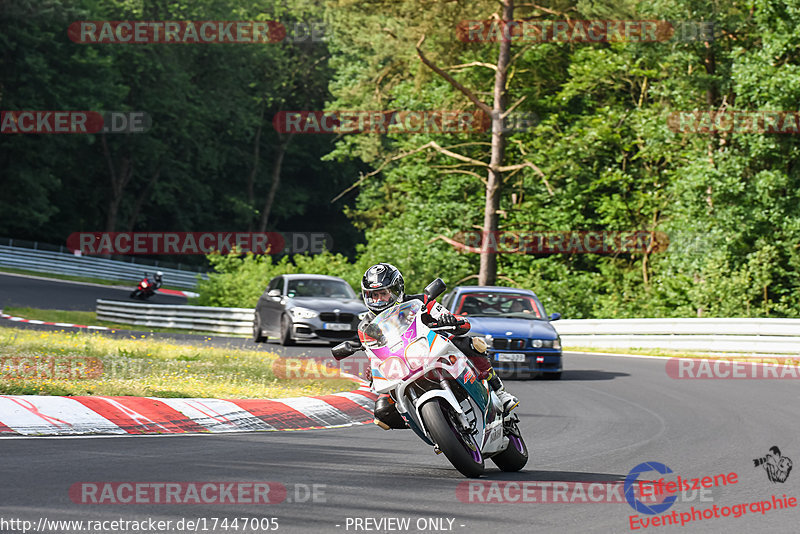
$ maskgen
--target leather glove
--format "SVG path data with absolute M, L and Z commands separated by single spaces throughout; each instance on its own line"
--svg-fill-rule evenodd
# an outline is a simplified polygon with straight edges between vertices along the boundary
M 458 318 L 452 314 L 446 313 L 437 318 L 437 323 L 439 326 L 452 327 L 458 326 Z

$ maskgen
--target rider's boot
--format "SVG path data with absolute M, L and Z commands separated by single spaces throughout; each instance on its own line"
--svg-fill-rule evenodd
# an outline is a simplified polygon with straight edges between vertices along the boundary
M 497 395 L 503 407 L 505 416 L 518 406 L 519 402 L 518 398 L 506 391 L 502 382 L 496 373 L 492 372 L 492 376 L 488 379 L 488 383 Z
M 397 410 L 394 400 L 388 394 L 381 394 L 375 403 L 374 416 L 374 423 L 385 430 L 396 429 L 401 429 L 408 428 L 404 420 Z

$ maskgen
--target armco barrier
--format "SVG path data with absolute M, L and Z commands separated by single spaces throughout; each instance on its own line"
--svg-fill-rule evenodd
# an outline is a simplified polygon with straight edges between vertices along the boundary
M 126 282 L 134 287 L 141 278 L 144 272 L 153 273 L 159 270 L 164 273 L 164 284 L 169 287 L 176 287 L 190 289 L 195 287 L 198 275 L 207 279 L 207 275 L 195 272 L 101 258 L 84 256 L 76 256 L 66 253 L 0 245 L 0 266 L 15 268 L 38 272 L 79 276 Z
M 607 319 L 561 320 L 551 323 L 562 338 L 562 345 L 605 348 L 655 348 L 711 352 L 735 352 L 767 354 L 800 354 L 800 319 L 699 318 L 662 319 Z
M 186 329 L 199 331 L 232 334 L 252 334 L 254 315 L 254 310 L 250 308 L 232 308 L 174 305 L 151 304 L 97 299 L 96 304 L 96 313 L 99 320 L 142 326 Z
M 605 348 L 654 348 L 709 352 L 736 352 L 766 354 L 800 354 L 800 319 L 789 319 L 694 318 L 690 319 L 621 319 L 561 320 L 551 322 L 561 337 L 562 345 Z M 97 300 L 97 319 L 144 326 L 181 328 L 221 333 L 252 334 L 253 309 L 147 304 L 117 301 Z

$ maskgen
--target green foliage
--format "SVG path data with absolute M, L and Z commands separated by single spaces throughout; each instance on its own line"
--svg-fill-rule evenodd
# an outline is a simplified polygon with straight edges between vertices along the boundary
M 229 307 L 254 307 L 270 280 L 276 276 L 294 273 L 307 273 L 331 275 L 344 278 L 357 292 L 360 286 L 360 279 L 363 274 L 342 255 L 327 252 L 317 255 L 296 255 L 291 259 L 287 255 L 276 262 L 271 255 L 255 255 L 251 253 L 243 255 L 232 253 L 226 255 L 214 254 L 207 257 L 216 272 L 209 275 L 209 279 L 201 281 L 196 288 L 201 295 L 194 302 L 199 305 Z

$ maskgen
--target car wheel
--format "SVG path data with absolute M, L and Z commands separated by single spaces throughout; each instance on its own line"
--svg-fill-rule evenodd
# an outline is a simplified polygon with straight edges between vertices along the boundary
M 562 372 L 556 372 L 554 373 L 545 373 L 544 372 L 543 377 L 548 380 L 560 380 L 562 375 Z
M 255 314 L 253 326 L 253 334 L 252 338 L 254 343 L 262 343 L 267 341 L 267 337 L 263 335 L 261 324 L 261 319 L 260 314 L 256 312 Z
M 292 325 L 288 318 L 285 315 L 281 317 L 280 341 L 283 346 L 290 346 L 295 344 L 294 340 L 291 336 L 291 331 Z

